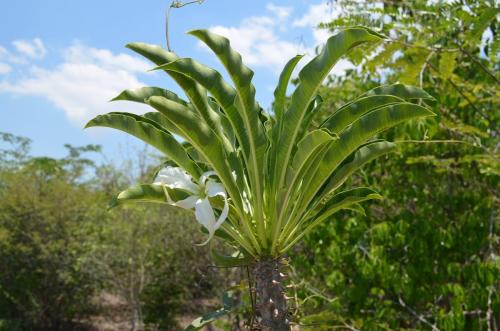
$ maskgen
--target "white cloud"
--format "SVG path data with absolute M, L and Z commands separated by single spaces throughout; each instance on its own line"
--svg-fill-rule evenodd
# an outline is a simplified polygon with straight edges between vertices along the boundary
M 322 3 L 314 5 L 310 5 L 308 11 L 300 18 L 293 21 L 292 26 L 297 27 L 308 27 L 312 29 L 313 34 L 316 44 L 323 44 L 328 38 L 331 34 L 328 30 L 322 29 L 317 28 L 320 23 L 327 23 L 338 17 L 340 12 L 336 10 L 331 4 L 324 2 L 326 3 Z
M 300 18 L 293 21 L 292 25 L 298 27 L 316 27 L 320 23 L 328 22 L 336 17 L 337 13 L 330 4 L 325 2 L 326 3 L 322 3 L 314 5 L 310 5 L 307 13 Z
M 232 47 L 241 53 L 245 63 L 251 66 L 271 68 L 275 73 L 279 73 L 287 61 L 297 54 L 307 54 L 301 62 L 302 66 L 314 56 L 314 46 L 321 46 L 332 34 L 326 30 L 316 28 L 320 22 L 328 22 L 339 15 L 329 4 L 325 3 L 310 5 L 305 14 L 293 20 L 290 17 L 293 8 L 279 6 L 269 3 L 266 7 L 268 15 L 247 17 L 237 26 L 215 26 L 209 29 L 230 39 Z M 296 30 L 286 32 L 287 37 L 294 34 L 298 36 L 302 32 L 298 29 L 305 28 L 311 32 L 314 38 L 314 45 L 305 46 L 299 42 L 294 42 L 286 39 L 280 34 L 284 26 L 290 26 Z M 332 70 L 332 74 L 343 75 L 346 69 L 351 69 L 355 67 L 347 60 L 340 60 Z
M 231 46 L 241 54 L 245 63 L 252 66 L 258 66 L 270 68 L 275 72 L 280 72 L 283 66 L 289 59 L 297 54 L 307 51 L 297 43 L 281 39 L 276 31 L 282 27 L 283 21 L 291 14 L 291 8 L 277 6 L 269 3 L 266 7 L 270 15 L 248 17 L 241 22 L 238 26 L 228 27 L 219 25 L 211 27 L 210 30 L 218 34 L 225 36 L 231 40 Z
M 47 51 L 41 39 L 35 38 L 31 40 L 16 40 L 12 42 L 13 45 L 18 52 L 23 55 L 33 59 L 38 59 L 42 58 L 46 55 Z
M 275 17 L 276 17 L 280 20 L 284 20 L 288 18 L 292 11 L 292 8 L 290 7 L 278 6 L 272 3 L 270 3 L 266 5 L 266 9 L 273 13 Z
M 0 61 L 0 75 L 2 74 L 6 74 L 10 72 L 12 70 L 11 66 L 5 63 L 1 63 Z
M 5 48 L 0 45 L 0 59 L 4 59 L 8 54 L 8 52 Z
M 151 67 L 145 62 L 129 55 L 123 54 L 114 54 L 108 50 L 92 48 L 80 44 L 76 44 L 64 50 L 63 55 L 64 62 L 51 69 L 35 66 L 30 69 L 28 77 L 14 82 L 0 82 L 0 92 L 44 97 L 64 111 L 71 122 L 80 126 L 96 115 L 112 111 L 137 111 L 145 108 L 120 102 L 109 103 L 108 101 L 124 89 L 144 86 L 137 77 L 137 73 L 145 71 Z

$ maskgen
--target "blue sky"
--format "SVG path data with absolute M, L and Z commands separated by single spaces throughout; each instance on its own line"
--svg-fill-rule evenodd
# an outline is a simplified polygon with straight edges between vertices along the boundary
M 153 66 L 123 47 L 129 41 L 139 41 L 165 45 L 164 22 L 165 10 L 171 1 L 159 0 L 48 0 L 15 0 L 2 4 L 0 13 L 0 130 L 33 139 L 32 154 L 60 157 L 66 153 L 62 145 L 67 143 L 78 146 L 88 144 L 102 144 L 105 153 L 113 158 L 125 157 L 132 148 L 142 146 L 134 138 L 110 129 L 82 129 L 85 123 L 95 115 L 112 111 L 130 111 L 140 113 L 148 110 L 145 106 L 120 102 L 110 103 L 106 102 L 124 89 L 145 86 L 160 86 L 179 92 L 178 88 L 162 73 L 146 73 Z M 269 107 L 274 87 L 283 64 L 296 53 L 314 54 L 314 47 L 324 41 L 328 35 L 326 31 L 315 29 L 317 22 L 330 20 L 336 14 L 326 1 L 265 1 L 207 0 L 201 5 L 192 5 L 171 11 L 170 36 L 173 50 L 180 56 L 193 58 L 218 69 L 222 69 L 211 53 L 185 32 L 197 28 L 208 28 L 231 39 L 233 47 L 242 53 L 244 61 L 255 71 L 254 83 L 257 89 L 257 97 L 262 106 Z M 341 72 L 349 63 L 339 63 L 335 72 Z

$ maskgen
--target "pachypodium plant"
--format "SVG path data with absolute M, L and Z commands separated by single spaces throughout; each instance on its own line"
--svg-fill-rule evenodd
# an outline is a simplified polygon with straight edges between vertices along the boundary
M 286 253 L 316 226 L 324 221 L 331 221 L 333 214 L 342 209 L 362 210 L 360 202 L 381 197 L 367 187 L 343 189 L 343 183 L 357 170 L 371 160 L 395 150 L 396 144 L 374 138 L 379 133 L 403 122 L 434 115 L 429 109 L 411 101 L 433 98 L 420 88 L 397 84 L 378 87 L 369 91 L 332 112 L 331 116 L 320 125 L 313 128 L 312 121 L 323 100 L 316 92 L 337 61 L 349 51 L 360 44 L 379 42 L 385 37 L 363 26 L 344 30 L 329 38 L 322 50 L 300 70 L 296 87 L 289 99 L 286 94 L 292 73 L 303 56 L 297 55 L 286 64 L 279 78 L 271 111 L 265 112 L 256 101 L 251 70 L 243 64 L 241 56 L 231 48 L 229 40 L 206 30 L 196 30 L 189 33 L 204 42 L 215 54 L 226 69 L 232 85 L 227 82 L 220 73 L 190 58 L 181 58 L 159 46 L 132 42 L 127 47 L 150 60 L 173 79 L 184 91 L 186 99 L 160 87 L 147 87 L 124 91 L 114 99 L 144 103 L 156 110 L 142 115 L 114 112 L 98 116 L 88 123 L 86 127 L 103 126 L 121 130 L 142 140 L 165 154 L 166 162 L 151 184 L 138 185 L 121 192 L 114 200 L 114 205 L 136 201 L 164 203 L 192 210 L 209 240 L 214 236 L 239 253 L 225 257 L 213 251 L 214 262 L 232 266 L 250 266 L 255 284 L 257 319 L 261 330 L 288 330 L 290 326 L 285 292 L 283 262 Z

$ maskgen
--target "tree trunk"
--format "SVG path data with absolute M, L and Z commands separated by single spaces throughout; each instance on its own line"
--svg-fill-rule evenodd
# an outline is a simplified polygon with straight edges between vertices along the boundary
M 262 260 L 255 263 L 252 270 L 255 283 L 256 297 L 256 309 L 260 319 L 259 324 L 261 331 L 290 331 L 290 325 L 288 315 L 288 310 L 286 296 L 285 297 L 284 275 L 281 271 L 283 266 L 279 259 L 274 260 Z

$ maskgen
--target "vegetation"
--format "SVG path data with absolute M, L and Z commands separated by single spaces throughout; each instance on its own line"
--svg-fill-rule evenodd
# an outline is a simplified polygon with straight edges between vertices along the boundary
M 78 148 L 67 146 L 70 154 L 63 159 L 37 158 L 29 156 L 29 140 L 2 133 L 2 141 L 11 145 L 1 151 L 0 198 L 0 330 L 66 330 L 84 328 L 90 316 L 106 313 L 103 303 L 104 297 L 115 296 L 123 301 L 121 308 L 129 318 L 130 330 L 140 330 L 145 324 L 165 330 L 174 330 L 177 324 L 176 314 L 186 311 L 185 301 L 198 297 L 213 297 L 224 275 L 207 271 L 209 255 L 203 251 L 194 249 L 191 244 L 200 240 L 190 216 L 170 208 L 147 208 L 131 206 L 111 212 L 106 210 L 110 192 L 130 181 L 125 175 L 132 173 L 130 168 L 119 169 L 109 165 L 97 166 L 83 154 L 99 152 L 96 146 Z
M 298 281 L 310 283 L 302 288 L 304 299 L 314 294 L 307 287 L 320 288 L 322 295 L 306 301 L 311 312 L 325 311 L 306 318 L 308 323 L 324 322 L 326 330 L 333 325 L 347 325 L 364 330 L 398 330 L 421 329 L 448 330 L 498 330 L 499 324 L 500 301 L 498 295 L 499 264 L 497 256 L 499 249 L 498 222 L 498 135 L 498 47 L 496 10 L 492 1 L 458 1 L 454 3 L 429 5 L 424 0 L 404 3 L 338 1 L 335 6 L 344 12 L 340 18 L 322 26 L 334 30 L 346 25 L 363 24 L 380 27 L 381 32 L 391 36 L 391 40 L 369 50 L 371 60 L 359 62 L 359 55 L 351 53 L 351 60 L 360 65 L 360 71 L 350 71 L 345 78 L 330 81 L 320 92 L 328 104 L 322 109 L 324 118 L 330 115 L 330 109 L 350 98 L 362 87 L 387 81 L 399 81 L 420 86 L 437 98 L 432 110 L 439 116 L 427 120 L 424 127 L 418 121 L 398 129 L 389 136 L 398 142 L 399 153 L 378 164 L 370 164 L 351 180 L 357 185 L 369 185 L 383 195 L 385 199 L 367 209 L 367 216 L 346 213 L 336 221 L 320 227 L 293 256 L 297 267 Z
M 162 155 L 143 153 L 121 166 L 95 164 L 89 155 L 101 152 L 98 146 L 68 147 L 68 156 L 61 159 L 31 157 L 28 139 L 1 133 L 0 162 L 0 330 L 60 330 L 85 329 L 103 317 L 115 314 L 107 305 L 110 296 L 123 302 L 119 308 L 131 330 L 179 330 L 180 316 L 213 310 L 213 298 L 223 294 L 223 307 L 194 320 L 186 330 L 196 330 L 211 325 L 221 329 L 242 330 L 252 324 L 254 328 L 288 330 L 290 320 L 305 330 L 496 330 L 500 329 L 498 202 L 498 9 L 493 1 L 362 1 L 338 0 L 332 3 L 342 12 L 336 20 L 320 25 L 334 35 L 295 80 L 290 78 L 301 57 L 292 58 L 282 71 L 271 110 L 263 110 L 255 101 L 251 73 L 225 39 L 205 31 L 191 32 L 212 48 L 228 71 L 234 87 L 225 82 L 219 73 L 191 59 L 181 58 L 159 47 L 135 42 L 128 47 L 154 62 L 183 88 L 187 100 L 158 87 L 125 91 L 115 99 L 147 103 L 157 110 L 141 116 L 117 112 L 97 117 L 88 126 L 106 126 L 128 132 L 156 148 Z M 339 56 L 345 56 L 358 67 L 339 77 L 327 76 Z M 111 195 L 136 182 L 143 182 L 117 195 L 108 208 Z M 291 96 L 285 95 L 290 79 L 296 87 Z M 170 204 L 194 210 L 195 216 Z M 373 26 L 375 31 L 354 26 Z M 139 201 L 155 204 L 127 204 Z

